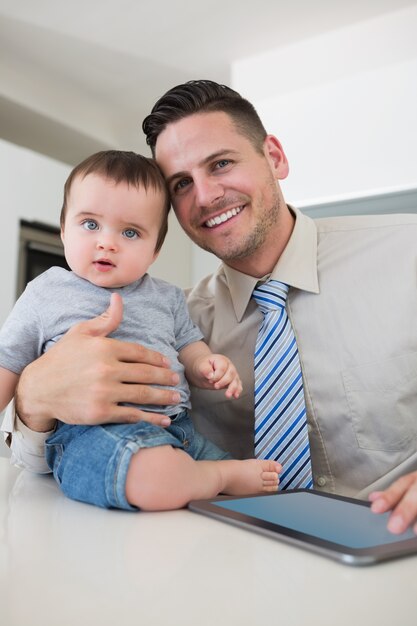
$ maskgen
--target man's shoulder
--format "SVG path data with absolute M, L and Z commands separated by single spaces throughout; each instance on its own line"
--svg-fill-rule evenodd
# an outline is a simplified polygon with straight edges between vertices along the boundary
M 188 303 L 196 301 L 211 301 L 215 296 L 218 285 L 224 282 L 224 273 L 221 265 L 220 268 L 215 272 L 204 277 L 192 287 L 184 290 Z
M 337 232 L 374 229 L 387 228 L 409 227 L 412 226 L 417 227 L 417 213 L 399 214 L 391 214 L 357 215 L 340 216 L 317 218 L 313 218 L 319 233 Z
M 187 303 L 190 315 L 194 322 L 199 326 L 206 338 L 210 336 L 211 328 L 213 322 L 216 303 L 221 296 L 222 291 L 222 287 L 225 283 L 225 276 L 221 266 L 216 272 L 207 276 L 202 279 L 192 288 L 185 291 Z

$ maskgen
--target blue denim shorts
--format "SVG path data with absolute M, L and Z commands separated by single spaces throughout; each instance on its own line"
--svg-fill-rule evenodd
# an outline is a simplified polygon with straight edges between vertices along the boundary
M 173 419 L 171 426 L 164 428 L 145 422 L 130 424 L 112 424 L 97 426 L 83 426 L 69 425 L 59 422 L 55 433 L 46 440 L 46 460 L 64 494 L 71 498 L 106 508 L 117 508 L 129 510 L 138 510 L 126 501 L 125 487 L 128 468 L 132 455 L 141 449 L 167 445 L 183 449 L 196 460 L 210 460 L 231 459 L 230 455 L 196 432 L 186 410 Z

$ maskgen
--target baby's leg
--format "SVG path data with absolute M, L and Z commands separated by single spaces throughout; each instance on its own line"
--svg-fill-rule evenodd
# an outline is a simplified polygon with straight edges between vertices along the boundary
M 233 495 L 247 495 L 264 491 L 276 491 L 278 487 L 278 474 L 282 467 L 276 462 L 251 459 L 243 461 L 228 460 L 222 461 L 196 461 L 184 451 L 167 445 L 153 448 L 143 448 L 132 457 L 126 478 L 126 496 L 129 503 L 143 510 L 166 510 L 182 508 L 192 500 L 210 498 L 222 493 Z

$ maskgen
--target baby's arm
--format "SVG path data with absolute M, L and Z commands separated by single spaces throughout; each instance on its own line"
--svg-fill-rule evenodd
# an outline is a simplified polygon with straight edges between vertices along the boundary
M 17 384 L 19 377 L 18 375 L 0 366 L 0 413 L 7 406 L 13 397 Z
M 213 354 L 205 343 L 201 341 L 197 341 L 187 345 L 179 353 L 179 359 L 184 366 L 187 379 L 190 383 L 200 388 L 213 389 L 219 389 L 226 388 L 226 397 L 231 398 L 238 398 L 242 390 L 242 386 L 240 378 L 233 363 L 223 355 L 217 354 Z

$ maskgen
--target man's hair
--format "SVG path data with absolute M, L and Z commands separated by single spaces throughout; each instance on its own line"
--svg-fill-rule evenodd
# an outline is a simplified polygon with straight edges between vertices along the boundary
M 177 86 L 165 93 L 156 103 L 151 112 L 143 121 L 142 128 L 146 136 L 147 143 L 151 148 L 153 156 L 155 156 L 155 148 L 158 136 L 169 124 L 194 114 L 212 112 L 223 112 L 229 115 L 238 131 L 251 141 L 256 150 L 262 152 L 264 140 L 267 133 L 253 105 L 238 93 L 227 86 L 208 80 L 193 80 Z
M 88 157 L 73 169 L 65 182 L 63 203 L 60 216 L 60 225 L 64 230 L 68 198 L 73 182 L 78 177 L 84 178 L 90 174 L 97 174 L 118 184 L 124 182 L 137 188 L 142 187 L 146 190 L 151 189 L 161 192 L 164 198 L 164 203 L 162 220 L 155 249 L 155 253 L 159 251 L 167 234 L 168 224 L 168 215 L 170 208 L 169 194 L 162 174 L 155 162 L 151 159 L 130 151 L 107 150 L 98 152 Z

